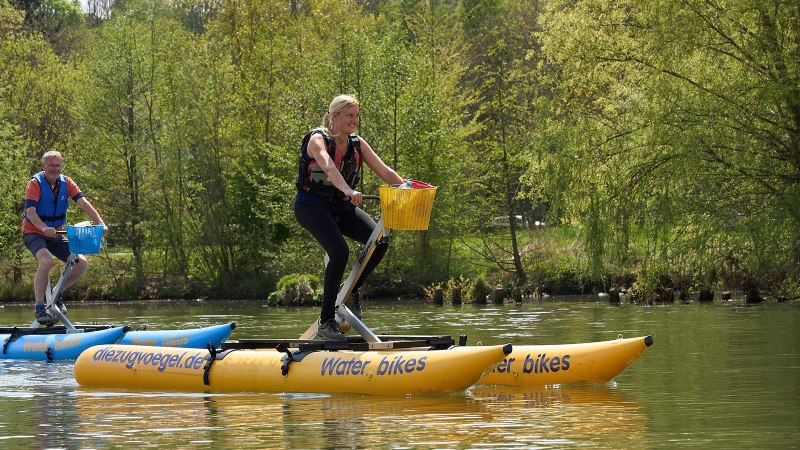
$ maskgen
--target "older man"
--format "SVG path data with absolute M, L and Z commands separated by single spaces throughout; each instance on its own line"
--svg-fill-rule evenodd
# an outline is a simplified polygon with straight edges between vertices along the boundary
M 75 201 L 95 224 L 103 224 L 103 234 L 107 234 L 107 229 L 100 215 L 87 199 L 72 179 L 62 174 L 63 158 L 58 151 L 48 151 L 42 157 L 42 171 L 34 175 L 28 183 L 25 190 L 24 217 L 22 227 L 25 244 L 37 260 L 38 266 L 34 279 L 35 315 L 37 322 L 44 324 L 55 321 L 45 310 L 45 298 L 50 270 L 53 264 L 53 255 L 66 263 L 70 253 L 67 241 L 56 232 L 64 229 L 69 198 Z M 88 261 L 81 255 L 78 262 L 73 268 L 64 284 L 64 288 L 73 284 L 81 277 L 88 267 Z M 60 303 L 61 312 L 66 314 L 66 308 Z

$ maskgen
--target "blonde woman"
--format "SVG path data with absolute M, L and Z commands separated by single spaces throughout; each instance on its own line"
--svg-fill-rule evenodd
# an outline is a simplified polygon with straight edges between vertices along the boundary
M 386 165 L 366 141 L 355 133 L 360 117 L 360 105 L 353 96 L 339 95 L 333 99 L 320 127 L 310 131 L 302 141 L 294 209 L 296 219 L 316 240 L 328 254 L 329 260 L 324 273 L 323 292 L 323 302 L 317 336 L 322 339 L 345 340 L 335 320 L 335 301 L 349 258 L 349 250 L 344 236 L 365 244 L 376 225 L 375 221 L 359 207 L 362 203 L 363 195 L 356 189 L 361 178 L 362 166 L 366 165 L 388 184 L 401 184 L 404 180 L 391 168 Z M 361 318 L 361 307 L 358 291 L 365 279 L 379 263 L 387 249 L 387 245 L 380 243 L 354 286 L 349 305 L 357 317 Z

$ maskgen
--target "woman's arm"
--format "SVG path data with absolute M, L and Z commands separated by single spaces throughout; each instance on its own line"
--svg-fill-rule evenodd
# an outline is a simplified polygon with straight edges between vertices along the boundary
M 361 152 L 364 163 L 371 169 L 384 181 L 388 184 L 393 184 L 398 185 L 403 183 L 404 179 L 397 174 L 395 170 L 386 165 L 382 160 L 366 141 L 359 136 L 361 143 Z
M 310 157 L 314 159 L 325 174 L 331 181 L 333 185 L 348 197 L 356 204 L 361 204 L 363 198 L 361 193 L 351 188 L 344 179 L 331 158 L 326 148 L 324 138 L 319 134 L 314 134 L 309 141 L 307 148 L 307 152 Z

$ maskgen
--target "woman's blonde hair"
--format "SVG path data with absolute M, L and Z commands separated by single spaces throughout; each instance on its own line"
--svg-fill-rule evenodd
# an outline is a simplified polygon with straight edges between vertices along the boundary
M 326 112 L 323 118 L 321 126 L 322 131 L 329 135 L 334 136 L 332 129 L 333 125 L 332 116 L 352 106 L 358 106 L 360 105 L 358 101 L 354 96 L 342 94 L 335 97 L 331 102 L 329 106 L 328 112 Z

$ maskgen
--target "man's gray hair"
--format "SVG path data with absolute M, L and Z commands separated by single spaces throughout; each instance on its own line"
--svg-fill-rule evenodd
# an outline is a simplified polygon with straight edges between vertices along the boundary
M 52 157 L 58 157 L 58 158 L 63 160 L 63 158 L 60 153 L 61 152 L 55 151 L 47 151 L 42 157 L 42 164 L 46 164 L 48 160 Z

